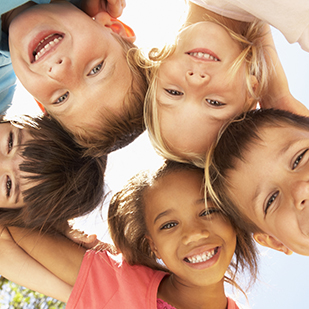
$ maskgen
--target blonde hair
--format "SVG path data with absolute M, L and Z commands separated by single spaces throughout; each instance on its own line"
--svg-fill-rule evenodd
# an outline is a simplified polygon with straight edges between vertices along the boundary
M 243 63 L 246 62 L 246 82 L 248 94 L 252 97 L 252 102 L 246 106 L 249 111 L 260 99 L 263 93 L 265 93 L 267 86 L 268 69 L 261 40 L 260 40 L 264 34 L 263 27 L 265 23 L 258 21 L 251 23 L 245 23 L 243 28 L 240 33 L 234 31 L 224 24 L 224 19 L 219 16 L 215 18 L 207 15 L 205 20 L 215 22 L 224 28 L 236 42 L 240 44 L 242 51 L 230 69 L 231 78 L 233 78 Z M 148 67 L 151 67 L 151 73 L 149 76 L 149 86 L 146 94 L 144 108 L 144 121 L 149 134 L 150 139 L 157 152 L 164 157 L 168 159 L 180 162 L 185 162 L 192 163 L 202 168 L 204 167 L 205 158 L 204 155 L 193 153 L 185 153 L 183 157 L 175 153 L 161 134 L 159 116 L 157 107 L 159 103 L 156 98 L 158 78 L 158 73 L 161 63 L 173 54 L 177 46 L 177 42 L 174 44 L 165 46 L 162 50 L 155 48 L 151 50 L 149 54 Z M 251 75 L 256 77 L 258 84 L 254 90 L 251 81 Z

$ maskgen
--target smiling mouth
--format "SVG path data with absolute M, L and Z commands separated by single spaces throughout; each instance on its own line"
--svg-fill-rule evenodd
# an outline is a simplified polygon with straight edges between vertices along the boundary
M 190 53 L 186 53 L 189 55 L 195 57 L 199 59 L 208 60 L 216 61 L 220 61 L 221 60 L 207 53 L 203 52 L 188 52 Z
M 184 260 L 186 262 L 194 264 L 199 263 L 205 262 L 207 261 L 216 255 L 218 251 L 219 247 L 216 247 L 211 250 L 203 252 L 203 253 L 188 257 L 185 257 Z
M 35 49 L 34 49 L 32 55 L 33 53 L 34 61 L 35 61 L 39 60 L 44 54 L 52 48 L 56 46 L 63 38 L 63 35 L 56 33 L 55 33 L 47 36 L 39 42 Z

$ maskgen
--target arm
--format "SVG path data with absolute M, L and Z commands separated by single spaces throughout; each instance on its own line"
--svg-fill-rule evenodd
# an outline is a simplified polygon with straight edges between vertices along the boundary
M 37 261 L 59 278 L 71 286 L 75 284 L 78 274 L 86 249 L 74 243 L 65 237 L 59 234 L 52 235 L 44 234 L 40 234 L 39 232 L 22 229 L 14 227 L 10 227 L 9 230 L 13 238 L 20 247 L 24 249 L 26 253 Z
M 7 229 L 2 229 L 0 237 L 0 269 L 1 275 L 14 282 L 21 285 L 44 294 L 58 299 L 65 302 L 68 300 L 72 287 L 65 283 L 55 276 L 30 256 L 17 245 L 12 238 Z
M 126 1 L 124 0 L 82 0 L 82 4 L 81 7 L 84 12 L 90 16 L 94 16 L 98 13 L 102 11 L 109 13 L 112 17 L 116 18 L 120 16 L 121 16 L 122 12 L 126 5 Z
M 281 63 L 277 53 L 271 32 L 269 25 L 265 25 L 264 36 L 262 40 L 264 45 L 265 55 L 266 61 L 270 71 L 270 74 L 268 84 L 267 94 L 263 96 L 263 97 L 260 103 L 262 108 L 270 108 L 281 109 L 289 111 L 300 115 L 309 116 L 309 112 L 307 108 L 300 102 L 293 97 L 289 90 L 288 81 Z

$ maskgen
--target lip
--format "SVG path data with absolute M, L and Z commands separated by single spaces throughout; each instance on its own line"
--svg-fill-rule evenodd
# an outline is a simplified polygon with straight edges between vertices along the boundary
M 208 49 L 202 48 L 196 48 L 184 53 L 195 59 L 200 61 L 211 62 L 218 62 L 222 60 L 212 51 Z M 216 60 L 208 58 L 202 58 L 191 55 L 189 55 L 194 53 L 200 53 L 207 54 L 215 58 L 219 60 Z
M 49 49 L 41 58 L 36 61 L 35 61 L 34 57 L 33 52 L 42 40 L 50 35 L 54 34 L 58 34 L 64 37 L 64 33 L 54 30 L 44 30 L 46 31 L 42 31 L 36 35 L 34 37 L 30 42 L 28 45 L 28 54 L 30 63 L 38 62 L 48 54 L 52 51 L 53 51 L 59 46 L 62 41 Z
M 188 267 L 200 270 L 203 269 L 205 269 L 213 266 L 217 261 L 218 260 L 221 253 L 221 247 L 219 246 L 210 246 L 212 247 L 207 246 L 205 250 L 205 247 L 197 248 L 199 249 L 190 252 L 183 260 Z M 205 261 L 193 263 L 187 259 L 196 255 L 200 255 L 207 251 L 211 251 L 213 249 L 215 254 L 209 259 Z

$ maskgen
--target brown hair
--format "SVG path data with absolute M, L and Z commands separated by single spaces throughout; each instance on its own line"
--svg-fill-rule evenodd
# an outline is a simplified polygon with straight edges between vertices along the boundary
M 100 204 L 104 195 L 104 172 L 106 165 L 106 157 L 96 158 L 84 155 L 84 149 L 76 143 L 70 134 L 68 134 L 56 120 L 47 117 L 34 119 L 28 117 L 22 124 L 30 133 L 32 138 L 19 147 L 23 161 L 19 167 L 21 172 L 27 173 L 20 179 L 31 185 L 30 188 L 22 192 L 25 206 L 17 209 L 0 208 L 0 224 L 7 226 L 11 225 L 36 229 L 45 230 L 61 228 L 68 219 L 83 215 L 91 211 Z
M 233 120 L 226 126 L 216 144 L 213 145 L 212 149 L 208 155 L 206 166 L 206 190 L 227 215 L 238 221 L 247 227 L 244 227 L 252 232 L 262 232 L 248 217 L 242 213 L 230 191 L 231 184 L 228 175 L 229 171 L 236 168 L 237 160 L 245 161 L 245 153 L 250 150 L 250 146 L 255 142 L 262 139 L 259 134 L 259 130 L 264 127 L 277 127 L 287 125 L 309 130 L 309 118 L 293 114 L 287 111 L 269 109 L 265 110 L 257 110 L 246 113 Z
M 144 235 L 148 235 L 145 219 L 144 211 L 146 194 L 147 190 L 154 182 L 170 173 L 186 170 L 192 170 L 199 171 L 203 176 L 203 170 L 189 164 L 179 163 L 171 161 L 166 161 L 162 167 L 156 172 L 152 174 L 148 172 L 141 172 L 132 178 L 122 190 L 114 195 L 111 201 L 108 216 L 108 220 L 110 233 L 115 245 L 123 254 L 128 263 L 132 265 L 139 264 L 155 269 L 169 271 L 158 263 L 155 255 L 151 250 L 148 241 Z M 250 234 L 246 231 L 238 227 L 237 222 L 231 220 L 231 223 L 237 234 L 237 243 L 235 253 L 236 262 L 232 261 L 228 272 L 231 278 L 225 277 L 226 281 L 239 288 L 235 281 L 235 277 L 239 269 L 243 270 L 247 268 L 250 271 L 252 282 L 256 279 L 257 269 L 257 254 L 255 244 Z
M 136 63 L 134 59 L 137 49 L 135 45 L 115 34 L 114 36 L 123 48 L 123 52 L 127 59 L 128 64 L 131 71 L 132 79 L 131 86 L 123 102 L 123 109 L 120 114 L 115 114 L 106 109 L 105 113 L 99 113 L 98 118 L 98 122 L 102 124 L 99 129 L 91 127 L 87 128 L 79 128 L 79 132 L 74 134 L 78 143 L 88 149 L 87 154 L 94 156 L 99 156 L 110 153 L 127 145 L 136 139 L 145 129 L 143 117 L 143 112 L 144 100 L 148 85 L 147 78 L 147 69 L 143 68 Z

